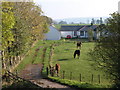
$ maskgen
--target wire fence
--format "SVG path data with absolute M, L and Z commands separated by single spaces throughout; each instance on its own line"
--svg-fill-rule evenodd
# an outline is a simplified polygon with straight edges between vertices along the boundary
M 59 73 L 59 78 L 63 79 L 74 80 L 76 81 L 89 83 L 96 84 L 109 84 L 110 82 L 110 80 L 108 76 L 103 74 L 90 74 L 90 73 L 86 75 L 86 74 L 79 73 L 69 72 L 64 70 Z M 58 77 L 56 73 L 54 75 L 50 75 L 49 71 L 48 73 L 47 71 L 47 75 L 49 75 L 53 77 Z

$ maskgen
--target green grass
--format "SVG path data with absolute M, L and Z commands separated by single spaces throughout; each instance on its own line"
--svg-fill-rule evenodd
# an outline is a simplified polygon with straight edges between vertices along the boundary
M 21 62 L 15 69 L 14 71 L 18 70 L 16 71 L 20 72 L 23 68 L 24 69 L 26 65 L 31 64 L 37 64 L 42 63 L 42 60 L 41 55 L 42 57 L 44 47 L 49 47 L 52 43 L 59 42 L 57 41 L 38 41 L 35 45 L 35 46 L 30 49 L 30 51 Z M 37 54 L 37 56 L 35 56 L 36 51 L 35 50 L 40 47 L 41 46 L 43 47 L 41 48 L 40 49 Z M 47 57 L 45 58 L 47 58 L 49 53 L 49 49 L 47 49 Z M 45 63 L 48 63 L 48 61 L 45 61 Z M 34 61 L 33 63 L 31 62 Z
M 60 83 L 64 85 L 67 85 L 71 87 L 80 88 L 95 88 L 93 89 L 98 88 L 108 88 L 108 86 L 96 84 L 92 84 L 84 82 L 79 82 L 74 80 L 62 79 L 55 77 L 51 77 L 49 76 L 48 78 L 53 81 Z
M 43 72 L 45 76 L 46 71 L 46 67 L 47 67 L 49 62 L 48 61 L 49 59 L 50 45 L 54 43 L 58 43 L 59 45 L 60 46 L 55 46 L 54 49 L 54 54 L 52 58 L 52 62 L 54 66 L 56 64 L 54 63 L 59 63 L 61 66 L 61 73 L 60 73 L 62 77 L 62 71 L 65 70 L 65 79 L 70 79 L 70 72 L 72 72 L 72 80 L 79 81 L 80 73 L 82 76 L 82 82 L 89 83 L 91 83 L 91 76 L 93 73 L 94 77 L 92 85 L 93 84 L 106 85 L 106 86 L 112 84 L 108 81 L 110 81 L 109 78 L 106 78 L 106 73 L 101 70 L 97 69 L 94 69 L 92 65 L 93 63 L 94 65 L 94 61 L 90 61 L 90 56 L 88 54 L 89 50 L 94 48 L 94 44 L 96 43 L 90 42 L 84 42 L 81 49 L 81 54 L 80 59 L 74 59 L 73 56 L 74 51 L 77 49 L 75 44 L 74 41 L 65 40 L 65 41 L 63 40 L 59 40 L 61 41 L 40 41 L 32 48 L 31 49 L 29 53 L 19 65 L 15 70 L 17 70 L 19 71 L 23 69 L 27 64 L 31 64 L 33 59 L 34 59 L 34 61 L 33 65 L 34 64 L 42 63 L 42 60 L 41 55 L 43 54 L 43 50 L 45 46 L 46 47 L 48 47 L 46 51 L 46 55 L 44 63 L 44 67 Z M 34 58 L 35 50 L 36 49 L 41 46 L 44 46 L 43 48 L 40 49 L 36 57 Z M 101 83 L 99 84 L 98 81 L 98 75 L 101 75 Z
M 94 43 L 90 42 L 83 43 L 82 45 L 80 59 L 74 59 L 73 56 L 74 51 L 77 49 L 76 46 L 76 44 L 74 42 L 70 41 L 68 42 L 66 42 L 61 45 L 57 47 L 55 47 L 53 59 L 53 63 L 56 64 L 54 63 L 59 63 L 61 66 L 61 73 L 60 73 L 62 77 L 62 72 L 64 69 L 65 73 L 65 77 L 66 79 L 70 79 L 70 72 L 72 72 L 72 79 L 75 80 L 79 81 L 80 73 L 82 76 L 82 81 L 85 82 L 91 83 L 92 75 L 92 73 L 94 78 L 93 82 L 97 84 L 99 83 L 98 75 L 102 76 L 101 77 L 101 84 L 110 85 L 110 84 L 109 80 L 110 81 L 107 77 L 106 79 L 106 73 L 101 70 L 97 69 L 94 69 L 92 65 L 93 63 L 94 65 L 94 61 L 90 61 L 90 56 L 88 54 L 89 50 L 94 48 Z

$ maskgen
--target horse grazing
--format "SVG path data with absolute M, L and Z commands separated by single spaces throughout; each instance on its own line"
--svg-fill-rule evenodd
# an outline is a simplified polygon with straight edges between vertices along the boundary
M 81 48 L 82 42 L 77 42 L 77 48 Z
M 75 50 L 74 54 L 74 58 L 75 58 L 77 54 L 79 60 L 80 55 L 80 50 Z
M 49 64 L 50 71 L 50 75 L 53 76 L 54 76 L 55 72 L 55 67 L 50 65 Z
M 55 71 L 57 72 L 57 76 L 59 76 L 60 70 L 60 64 L 56 64 L 55 67 Z

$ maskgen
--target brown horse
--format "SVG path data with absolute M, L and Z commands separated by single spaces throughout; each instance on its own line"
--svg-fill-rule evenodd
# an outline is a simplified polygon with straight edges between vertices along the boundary
M 74 58 L 75 58 L 77 54 L 79 60 L 80 55 L 80 50 L 75 50 L 74 54 Z
M 59 76 L 60 70 L 60 64 L 56 64 L 55 67 L 55 71 L 57 72 L 57 76 Z
M 81 48 L 82 42 L 77 42 L 77 48 Z

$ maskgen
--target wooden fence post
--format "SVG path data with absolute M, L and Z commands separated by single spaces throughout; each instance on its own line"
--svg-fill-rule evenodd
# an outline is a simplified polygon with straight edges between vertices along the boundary
M 91 83 L 93 83 L 93 75 L 92 73 Z
M 80 74 L 80 83 L 82 81 L 81 72 Z
M 72 78 L 72 72 L 70 72 L 70 81 Z
M 18 71 L 16 69 L 16 75 L 18 75 Z
M 46 66 L 47 77 L 49 73 L 49 71 L 48 66 L 47 68 Z
M 65 77 L 65 71 L 63 71 L 63 80 Z
M 100 80 L 100 75 L 98 75 L 99 85 L 101 81 Z

